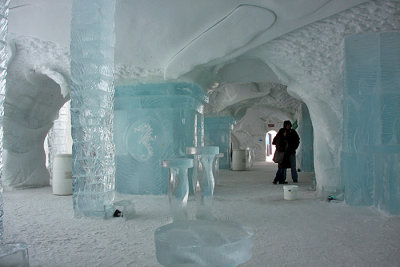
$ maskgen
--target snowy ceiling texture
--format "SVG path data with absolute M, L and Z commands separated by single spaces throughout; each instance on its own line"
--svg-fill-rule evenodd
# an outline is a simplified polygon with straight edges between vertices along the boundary
M 265 124 L 269 122 L 280 122 L 286 119 L 296 120 L 303 102 L 309 110 L 314 131 L 314 145 L 315 171 L 321 184 L 337 186 L 340 178 L 340 150 L 341 146 L 344 49 L 344 38 L 349 35 L 371 32 L 396 31 L 400 30 L 400 2 L 393 0 L 368 1 L 364 0 L 250 0 L 246 1 L 232 0 L 117 0 L 115 20 L 115 85 L 175 81 L 189 81 L 201 85 L 210 98 L 206 115 L 232 115 L 238 122 L 233 133 L 237 133 L 238 146 L 249 146 L 253 136 L 265 134 Z M 10 7 L 9 22 L 9 39 L 11 55 L 7 81 L 10 97 L 5 103 L 15 107 L 15 112 L 21 121 L 19 127 L 27 127 L 33 124 L 43 128 L 43 132 L 36 132 L 37 137 L 25 146 L 41 150 L 34 143 L 44 137 L 60 106 L 69 99 L 69 49 L 72 0 L 13 0 Z M 25 99 L 29 105 L 40 105 L 39 109 L 28 109 L 26 104 L 17 105 L 17 99 Z M 53 89 L 54 104 L 49 96 L 47 100 L 42 97 L 47 94 Z M 38 161 L 37 152 L 33 152 L 29 160 Z

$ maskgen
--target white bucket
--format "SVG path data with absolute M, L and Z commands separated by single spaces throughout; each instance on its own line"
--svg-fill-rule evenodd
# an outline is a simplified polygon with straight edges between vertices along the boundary
M 298 186 L 296 185 L 285 185 L 284 187 L 283 185 L 284 195 L 284 199 L 287 200 L 293 200 L 297 199 Z
M 58 195 L 72 195 L 72 154 L 59 154 L 54 157 L 53 168 L 53 178 L 52 182 L 53 194 Z
M 231 169 L 234 170 L 246 170 L 246 151 L 241 149 L 233 149 L 232 152 L 232 164 Z

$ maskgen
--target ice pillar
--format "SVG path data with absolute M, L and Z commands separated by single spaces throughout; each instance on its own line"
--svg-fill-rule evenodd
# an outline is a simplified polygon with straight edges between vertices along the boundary
M 115 41 L 114 24 L 115 0 L 73 0 L 71 31 L 71 112 L 71 118 L 73 146 L 73 201 L 75 216 L 104 217 L 104 207 L 112 201 L 115 183 L 114 149 L 113 138 L 113 105 L 114 89 L 113 85 L 114 79 L 114 45 Z
M 7 45 L 6 41 L 8 26 L 9 0 L 0 0 L 0 243 L 3 239 L 3 208 L 2 189 L 3 159 L 3 124 L 2 120 L 4 116 L 4 103 L 6 92 L 6 84 L 7 62 Z
M 205 146 L 218 146 L 220 152 L 224 154 L 219 160 L 219 165 L 220 169 L 230 169 L 231 153 L 231 133 L 235 122 L 234 118 L 230 117 L 207 117 L 204 119 L 205 139 Z
M 400 32 L 387 32 L 385 33 L 376 33 L 348 36 L 345 41 L 345 63 L 343 119 L 342 181 L 345 186 L 345 201 L 351 205 L 373 205 L 390 214 L 400 214 Z
M 314 160 L 313 141 L 314 137 L 313 136 L 313 128 L 309 112 L 307 106 L 303 103 L 301 106 L 301 111 L 299 121 L 299 127 L 298 131 L 300 136 L 300 148 L 298 151 L 299 168 L 303 171 L 310 172 L 314 171 Z

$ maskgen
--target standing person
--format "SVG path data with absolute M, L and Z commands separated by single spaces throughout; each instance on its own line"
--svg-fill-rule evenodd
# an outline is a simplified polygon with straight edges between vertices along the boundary
M 287 154 L 287 150 L 289 146 L 287 136 L 287 131 L 285 128 L 281 128 L 273 140 L 272 144 L 276 146 L 276 149 L 274 157 L 274 159 L 276 155 L 277 159 L 273 161 L 279 164 L 278 165 L 278 170 L 274 179 L 273 184 L 277 184 L 279 181 L 279 184 L 287 184 L 286 179 L 286 168 L 289 168 L 290 166 L 289 154 Z
M 287 153 L 289 157 L 291 172 L 292 179 L 294 183 L 298 183 L 298 176 L 296 168 L 296 149 L 299 147 L 300 141 L 299 135 L 297 133 L 294 129 L 291 129 L 292 125 L 292 124 L 288 119 L 286 122 L 285 120 L 283 126 L 287 133 L 287 137 L 288 144 Z

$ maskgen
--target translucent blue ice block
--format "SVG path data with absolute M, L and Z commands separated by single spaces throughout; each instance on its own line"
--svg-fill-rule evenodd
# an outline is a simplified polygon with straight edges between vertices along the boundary
M 114 111 L 114 134 L 116 154 L 116 190 L 121 193 L 134 194 L 168 194 L 168 182 L 165 178 L 168 174 L 168 170 L 161 167 L 160 160 L 185 156 L 185 147 L 190 146 L 197 146 L 197 140 L 201 139 L 201 133 L 198 129 L 200 121 L 199 117 L 203 112 L 203 106 L 207 99 L 202 89 L 195 84 L 183 83 L 165 83 L 161 84 L 147 84 L 116 87 Z
M 374 33 L 350 36 L 345 39 L 345 56 L 346 62 L 345 69 L 343 111 L 343 141 L 342 164 L 342 181 L 345 186 L 345 198 L 347 203 L 354 205 L 374 205 L 380 209 L 391 214 L 400 214 L 400 164 L 399 159 L 400 151 L 399 147 L 400 133 L 400 33 L 394 32 Z
M 220 151 L 225 156 L 219 159 L 219 165 L 220 169 L 230 169 L 231 153 L 231 133 L 233 126 L 236 122 L 233 117 L 207 117 L 204 119 L 205 139 L 205 146 L 218 146 Z

